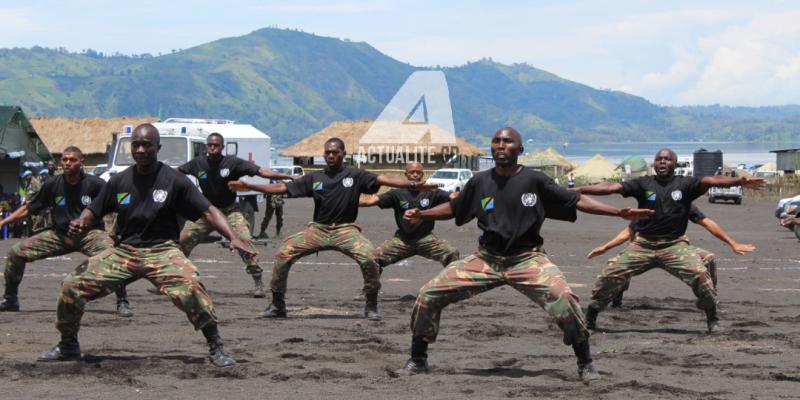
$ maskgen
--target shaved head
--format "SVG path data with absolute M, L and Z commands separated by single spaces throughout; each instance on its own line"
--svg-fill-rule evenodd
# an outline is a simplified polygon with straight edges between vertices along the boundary
M 149 123 L 145 123 L 139 125 L 133 130 L 132 137 L 146 137 L 155 143 L 160 143 L 160 133 L 156 127 Z
M 406 164 L 405 168 L 406 172 L 417 169 L 423 169 L 423 165 L 421 163 L 417 162 L 410 162 Z
M 495 132 L 494 136 L 498 136 L 504 132 L 508 134 L 509 136 L 513 137 L 516 142 L 521 144 L 522 140 L 521 141 L 521 136 L 517 130 L 511 127 L 503 127 Z

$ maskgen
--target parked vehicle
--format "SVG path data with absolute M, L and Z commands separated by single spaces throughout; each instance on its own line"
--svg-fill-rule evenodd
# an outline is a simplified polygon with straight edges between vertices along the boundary
M 271 166 L 272 171 L 295 177 L 299 177 L 304 176 L 304 169 L 300 166 L 294 165 L 289 166 Z M 288 181 L 287 179 L 283 181 Z
M 427 183 L 432 184 L 437 184 L 440 189 L 450 192 L 457 192 L 462 190 L 467 182 L 472 176 L 472 171 L 465 169 L 440 169 L 435 171 L 427 180 Z
M 205 141 L 208 135 L 215 132 L 221 134 L 225 140 L 224 154 L 231 155 L 253 162 L 263 167 L 270 167 L 271 138 L 267 135 L 249 124 L 238 124 L 230 120 L 173 118 L 169 118 L 162 122 L 153 124 L 159 131 L 161 139 L 161 148 L 158 154 L 158 159 L 171 167 L 176 168 L 194 158 L 206 153 Z M 108 170 L 100 176 L 107 181 L 113 175 L 122 171 L 134 164 L 131 152 L 131 134 L 134 126 L 124 126 L 123 132 L 112 143 L 113 151 Z M 252 191 L 238 193 L 237 199 L 251 227 L 255 227 L 255 213 L 258 209 L 258 203 L 264 202 L 264 196 L 259 192 Z M 266 179 L 259 177 L 246 177 L 241 179 L 254 183 L 269 183 Z M 196 178 L 188 177 L 196 183 Z
M 709 203 L 715 203 L 718 201 L 732 201 L 733 203 L 738 205 L 742 203 L 743 190 L 741 186 L 737 186 L 726 188 L 712 187 L 707 193 Z
M 792 215 L 797 215 L 800 210 L 800 193 L 799 195 L 792 197 L 781 199 L 778 203 L 775 212 L 775 216 L 779 221 Z M 794 230 L 797 234 L 796 226 L 787 226 L 786 228 L 790 230 Z
M 108 170 L 108 164 L 97 164 L 90 172 L 89 170 L 89 174 L 97 176 L 101 176 L 104 172 Z

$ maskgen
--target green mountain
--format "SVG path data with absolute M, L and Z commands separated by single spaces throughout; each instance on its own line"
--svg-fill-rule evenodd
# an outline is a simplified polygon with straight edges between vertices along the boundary
M 390 58 L 369 45 L 289 30 L 263 29 L 241 37 L 223 39 L 166 55 L 104 55 L 91 50 L 72 54 L 61 49 L 0 49 L 0 104 L 21 105 L 28 115 L 79 117 L 148 116 L 225 118 L 250 123 L 272 134 L 276 143 L 293 143 L 333 121 L 347 119 L 374 119 L 412 72 L 422 69 Z M 594 89 L 525 64 L 503 65 L 487 59 L 444 70 L 450 88 L 456 131 L 479 144 L 496 128 L 510 124 L 534 140 L 580 142 L 646 140 L 770 140 L 800 137 L 800 107 L 731 108 L 727 107 L 662 107 L 623 92 Z

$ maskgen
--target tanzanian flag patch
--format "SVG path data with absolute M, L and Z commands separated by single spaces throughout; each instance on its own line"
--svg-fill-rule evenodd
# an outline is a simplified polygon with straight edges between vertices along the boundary
M 411 208 L 411 204 L 408 202 L 404 200 L 401 200 L 400 203 L 400 207 L 404 209 L 409 209 Z
M 123 205 L 129 205 L 130 203 L 131 198 L 130 193 L 126 192 L 122 192 L 124 193 L 117 193 L 116 197 L 117 199 L 118 204 Z
M 54 204 L 57 206 L 64 206 L 65 204 L 65 197 L 63 196 L 56 196 L 54 200 Z
M 652 191 L 645 191 L 646 199 L 651 202 L 655 202 L 656 200 L 656 193 Z
M 482 199 L 481 202 L 482 209 L 487 213 L 489 213 L 493 212 L 494 206 L 494 198 L 493 196 L 489 196 Z
M 206 172 L 201 170 L 202 171 L 197 172 L 197 178 L 203 180 L 207 179 L 207 174 Z
M 321 192 L 324 188 L 324 187 L 323 183 L 319 181 L 316 181 L 312 183 L 312 189 L 316 192 Z

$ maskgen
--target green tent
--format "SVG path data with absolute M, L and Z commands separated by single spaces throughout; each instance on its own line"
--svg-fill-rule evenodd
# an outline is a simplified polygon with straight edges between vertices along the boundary
M 37 171 L 42 168 L 44 162 L 53 159 L 48 149 L 40 138 L 20 107 L 16 106 L 0 106 L 0 184 L 3 192 L 9 193 L 15 190 L 19 182 L 19 174 L 26 169 Z
M 630 165 L 631 173 L 647 172 L 649 167 L 647 162 L 640 156 L 629 156 L 620 162 L 617 168 L 618 169 L 624 172 L 625 170 L 625 165 Z

